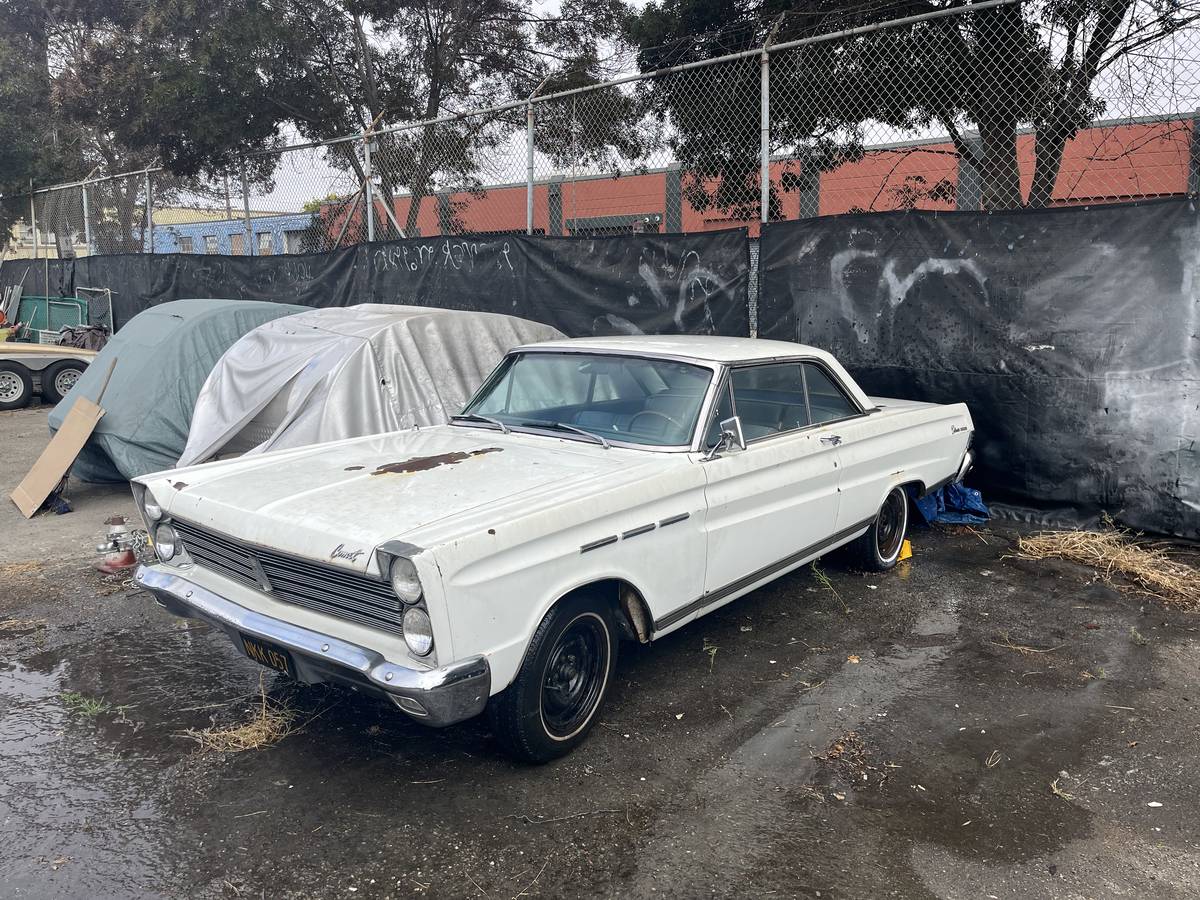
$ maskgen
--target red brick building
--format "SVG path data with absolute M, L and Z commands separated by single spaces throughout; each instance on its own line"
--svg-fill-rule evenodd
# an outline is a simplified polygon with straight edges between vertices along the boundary
M 912 207 L 927 209 L 979 209 L 979 179 L 946 139 L 870 147 L 863 157 L 805 180 L 801 161 L 781 158 L 772 163 L 772 181 L 778 186 L 785 172 L 799 188 L 780 192 L 784 219 L 862 211 L 884 211 Z M 1200 154 L 1194 144 L 1194 119 L 1152 119 L 1096 124 L 1069 141 L 1051 201 L 1052 205 L 1096 204 L 1186 194 L 1200 186 Z M 635 232 L 694 232 L 746 225 L 757 236 L 758 221 L 733 217 L 720 210 L 695 210 L 683 196 L 681 171 L 674 167 L 631 174 L 560 178 L 534 183 L 534 233 L 553 235 L 591 235 Z M 488 186 L 479 192 L 446 193 L 423 198 L 417 221 L 422 236 L 450 233 L 524 233 L 526 224 L 526 185 L 520 184 Z M 1021 133 L 1016 142 L 1023 192 L 1028 193 L 1034 170 L 1034 135 Z M 395 199 L 394 212 L 397 222 L 406 222 L 410 200 L 402 196 Z M 330 216 L 337 232 L 341 230 L 341 217 Z

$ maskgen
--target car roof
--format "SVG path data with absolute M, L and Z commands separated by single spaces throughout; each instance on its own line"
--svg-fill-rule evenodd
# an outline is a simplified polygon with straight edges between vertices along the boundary
M 825 351 L 807 345 L 786 341 L 733 337 L 695 335 L 632 335 L 628 336 L 596 337 L 555 340 L 521 347 L 516 349 L 561 350 L 573 352 L 616 352 L 689 359 L 709 363 L 726 363 L 774 359 L 782 357 L 811 356 L 826 360 L 833 358 Z

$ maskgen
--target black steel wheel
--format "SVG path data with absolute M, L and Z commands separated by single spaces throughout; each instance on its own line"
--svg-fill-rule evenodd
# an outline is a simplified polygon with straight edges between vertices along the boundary
M 546 732 L 558 740 L 567 740 L 584 727 L 594 711 L 607 680 L 607 670 L 609 663 L 608 634 L 606 625 L 596 612 L 584 612 L 572 621 L 551 650 L 542 684 L 541 715 Z
M 526 762 L 543 763 L 564 755 L 586 738 L 604 701 L 617 657 L 618 635 L 611 605 L 603 598 L 586 593 L 567 596 L 548 612 L 531 639 L 522 665 L 511 685 L 490 700 L 488 710 L 496 737 L 512 755 Z
M 863 535 L 851 544 L 861 566 L 870 571 L 886 571 L 895 565 L 900 555 L 907 532 L 909 507 L 908 498 L 904 488 L 899 486 L 892 489 L 885 498 L 873 524 Z

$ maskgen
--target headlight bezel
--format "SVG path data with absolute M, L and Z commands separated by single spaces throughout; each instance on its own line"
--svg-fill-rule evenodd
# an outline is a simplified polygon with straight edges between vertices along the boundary
M 163 522 L 155 527 L 153 537 L 155 552 L 161 561 L 168 564 L 181 559 L 183 550 L 178 533 L 169 523 Z M 166 538 L 161 536 L 164 531 L 170 533 L 170 537 Z M 170 548 L 170 553 L 164 553 L 164 545 Z
M 402 621 L 405 644 L 413 655 L 423 659 L 431 655 L 435 647 L 432 621 L 427 610 L 420 606 L 413 605 L 406 608 Z
M 145 485 L 136 482 L 132 484 L 135 502 L 148 530 L 152 530 L 166 518 L 164 509 L 151 490 Z
M 416 565 L 409 557 L 397 556 L 392 558 L 389 573 L 389 580 L 393 591 L 403 604 L 407 607 L 420 604 L 424 596 L 424 589 Z

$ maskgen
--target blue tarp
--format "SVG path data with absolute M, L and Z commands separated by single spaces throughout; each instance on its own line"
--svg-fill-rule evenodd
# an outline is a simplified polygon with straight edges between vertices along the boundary
M 926 524 L 984 524 L 990 517 L 990 511 L 983 501 L 980 491 L 967 487 L 961 483 L 952 483 L 932 492 L 921 498 L 913 496 L 913 502 Z

